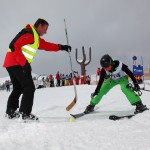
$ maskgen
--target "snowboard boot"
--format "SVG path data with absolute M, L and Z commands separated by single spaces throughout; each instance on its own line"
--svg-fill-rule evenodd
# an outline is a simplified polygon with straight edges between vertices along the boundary
M 96 106 L 88 105 L 85 110 L 84 113 L 87 114 L 94 111 L 94 107 Z
M 135 103 L 136 108 L 134 114 L 142 113 L 143 111 L 148 110 L 150 110 L 145 106 L 147 105 L 143 105 L 142 102 L 139 102 Z
M 10 119 L 19 118 L 20 116 L 20 112 L 16 110 L 15 111 L 12 109 L 8 109 L 7 108 L 5 117 L 8 117 Z
M 40 119 L 38 117 L 31 113 L 29 115 L 25 114 L 22 113 L 22 120 L 26 121 L 24 122 L 29 121 L 38 121 Z

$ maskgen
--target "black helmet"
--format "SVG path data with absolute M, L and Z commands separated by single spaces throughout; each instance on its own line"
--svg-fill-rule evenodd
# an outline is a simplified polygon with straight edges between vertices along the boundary
M 111 57 L 107 54 L 106 54 L 101 58 L 100 63 L 103 68 L 105 68 L 110 67 L 108 66 L 113 64 L 113 61 Z

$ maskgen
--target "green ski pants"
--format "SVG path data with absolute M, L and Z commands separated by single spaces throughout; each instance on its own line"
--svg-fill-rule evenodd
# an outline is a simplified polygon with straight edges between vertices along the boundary
M 107 94 L 111 88 L 112 89 L 115 86 L 119 84 L 121 87 L 122 92 L 125 94 L 131 105 L 133 105 L 137 102 L 141 101 L 140 97 L 132 90 L 130 89 L 132 88 L 127 87 L 127 86 L 129 82 L 127 76 L 123 76 L 125 77 L 122 77 L 118 80 L 113 80 L 110 78 L 105 81 L 104 82 L 102 85 L 101 89 L 99 91 L 98 95 L 97 95 L 93 98 L 91 99 L 90 104 L 95 106 L 95 105 L 99 103 L 103 96 Z

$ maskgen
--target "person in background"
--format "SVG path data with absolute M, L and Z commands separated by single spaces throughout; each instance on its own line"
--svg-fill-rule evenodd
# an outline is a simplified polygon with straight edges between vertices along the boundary
M 62 74 L 62 86 L 65 86 L 65 76 L 66 75 Z
M 50 87 L 54 87 L 54 78 L 52 74 L 50 74 L 49 77 Z
M 52 51 L 56 52 L 62 50 L 69 52 L 71 52 L 71 46 L 67 45 L 56 44 L 54 43 L 48 42 L 41 38 L 45 33 L 46 35 L 49 25 L 49 24 L 46 20 L 39 18 L 35 23 L 34 25 L 27 24 L 15 37 L 11 42 L 10 42 L 8 51 L 7 51 L 3 66 L 7 70 L 13 85 L 13 90 L 10 95 L 8 99 L 6 111 L 6 115 L 9 119 L 16 118 L 20 117 L 21 114 L 23 120 L 38 120 L 38 117 L 32 114 L 33 101 L 34 97 L 35 88 L 31 74 L 31 66 L 30 64 L 32 63 L 36 53 L 38 49 L 48 51 Z M 19 98 L 21 94 L 23 94 L 20 105 L 20 108 L 19 105 Z M 17 108 L 19 108 L 19 111 L 17 111 Z
M 9 80 L 6 80 L 5 84 L 6 88 L 6 91 L 9 92 L 10 92 L 10 84 Z
M 56 75 L 56 79 L 57 81 L 56 86 L 59 87 L 60 85 L 60 77 L 59 70 Z
M 80 77 L 77 71 L 75 77 L 76 85 L 80 85 L 79 84 Z
M 69 78 L 68 73 L 65 78 L 65 86 L 69 86 Z
M 89 75 L 87 76 L 86 77 L 86 84 L 90 85 L 90 83 L 91 79 Z
M 96 72 L 97 76 L 99 76 L 101 71 L 99 67 L 97 70 L 97 74 Z
M 69 85 L 73 85 L 73 74 L 71 72 L 69 75 Z
M 96 85 L 98 83 L 100 72 L 101 72 L 100 67 L 97 68 L 96 77 Z

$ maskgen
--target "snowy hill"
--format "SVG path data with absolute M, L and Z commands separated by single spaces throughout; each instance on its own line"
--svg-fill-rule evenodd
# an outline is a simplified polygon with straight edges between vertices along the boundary
M 121 91 L 119 86 L 117 86 L 110 91 L 102 100 L 97 106 L 97 110 L 93 113 L 76 120 L 73 122 L 69 122 L 70 113 L 78 113 L 84 111 L 85 107 L 89 104 L 90 95 L 94 90 L 96 86 L 94 85 L 81 85 L 77 87 L 78 99 L 77 103 L 69 113 L 65 109 L 68 104 L 72 101 L 74 97 L 74 93 L 73 86 L 63 87 L 45 88 L 36 90 L 35 95 L 33 110 L 32 112 L 40 118 L 40 122 L 32 123 L 20 123 L 20 119 L 16 120 L 10 120 L 5 117 L 5 111 L 6 107 L 7 99 L 10 93 L 4 91 L 0 91 L 1 98 L 0 99 L 0 150 L 92 150 L 150 150 L 150 111 L 147 111 L 141 114 L 139 114 L 131 119 L 125 119 L 118 121 L 112 121 L 108 119 L 109 115 L 115 114 L 118 115 L 129 114 L 133 114 L 135 107 L 131 106 L 126 98 Z M 144 105 L 145 103 L 149 109 L 150 107 L 150 92 L 143 91 L 142 98 Z M 146 89 L 150 89 L 150 85 L 146 85 Z
M 4 78 L 0 78 L 0 84 L 6 83 L 5 82 L 6 80 L 10 80 L 10 77 L 2 77 Z
M 6 83 L 5 82 L 6 80 L 10 80 L 10 77 L 9 76 L 7 77 L 0 78 L 0 84 Z M 32 72 L 32 77 L 38 77 L 40 75 L 33 73 Z

